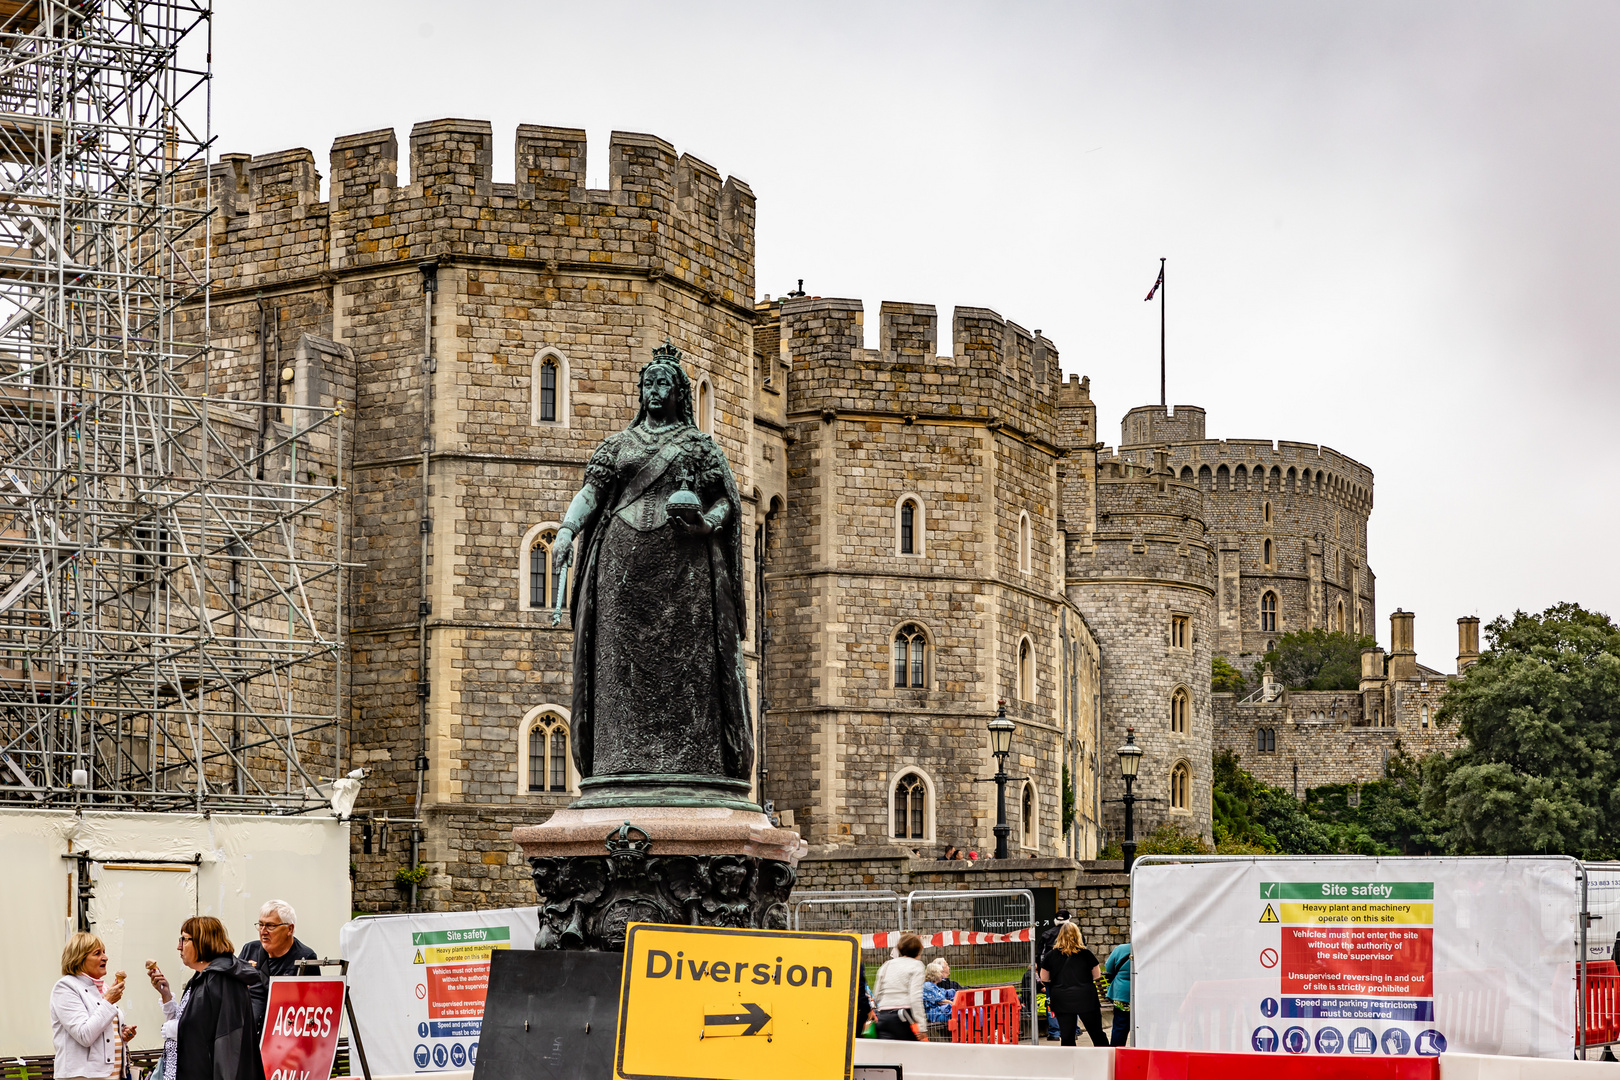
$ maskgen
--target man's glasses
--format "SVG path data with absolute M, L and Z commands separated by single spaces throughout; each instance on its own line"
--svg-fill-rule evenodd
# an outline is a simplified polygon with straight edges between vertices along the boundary
M 288 924 L 280 923 L 269 923 L 261 921 L 256 924 L 260 931 L 269 931 L 282 928 Z

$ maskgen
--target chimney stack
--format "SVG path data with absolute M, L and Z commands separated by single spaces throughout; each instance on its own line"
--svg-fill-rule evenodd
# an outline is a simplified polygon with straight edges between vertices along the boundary
M 1397 609 L 1391 616 L 1391 647 L 1388 664 L 1388 677 L 1391 682 L 1415 679 L 1417 662 L 1414 644 L 1413 614 Z
M 1458 634 L 1459 650 L 1457 660 L 1457 670 L 1459 675 L 1479 659 L 1478 633 L 1479 621 L 1477 617 L 1467 616 L 1458 619 Z

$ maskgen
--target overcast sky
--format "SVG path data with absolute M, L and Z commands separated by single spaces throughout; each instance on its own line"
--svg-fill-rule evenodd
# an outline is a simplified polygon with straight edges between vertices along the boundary
M 983 305 L 1056 341 L 1065 371 L 1090 375 L 1104 438 L 1115 444 L 1123 411 L 1158 399 L 1158 310 L 1142 298 L 1169 257 L 1169 401 L 1205 406 L 1211 437 L 1292 439 L 1326 444 L 1369 465 L 1377 478 L 1369 541 L 1384 645 L 1395 607 L 1416 611 L 1420 661 L 1453 671 L 1456 617 L 1541 609 L 1563 599 L 1620 614 L 1617 422 L 1617 163 L 1620 159 L 1620 4 L 1470 3 L 738 4 L 219 1 L 215 16 L 213 126 L 221 152 L 311 147 L 323 171 L 335 136 L 394 125 L 403 145 L 413 122 L 449 116 L 490 119 L 495 128 L 495 180 L 510 181 L 518 122 L 585 127 L 593 186 L 606 186 L 605 149 L 611 129 L 650 132 L 750 183 L 758 197 L 758 291 L 780 296 L 802 276 L 807 292 L 863 299 L 875 347 L 877 303 L 891 299 L 938 304 L 946 339 L 951 305 Z

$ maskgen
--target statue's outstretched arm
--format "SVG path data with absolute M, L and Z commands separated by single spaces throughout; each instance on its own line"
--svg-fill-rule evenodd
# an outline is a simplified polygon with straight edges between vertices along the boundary
M 580 489 L 571 502 L 552 549 L 554 567 L 560 570 L 570 565 L 572 561 L 574 539 L 596 512 L 598 501 L 598 492 L 594 485 L 588 483 Z

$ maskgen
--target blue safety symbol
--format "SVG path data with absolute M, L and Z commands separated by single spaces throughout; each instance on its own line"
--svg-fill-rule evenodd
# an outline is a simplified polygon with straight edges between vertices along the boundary
M 1283 1047 L 1288 1053 L 1299 1054 L 1307 1052 L 1310 1048 L 1310 1035 L 1303 1027 L 1294 1026 L 1287 1029 L 1282 1036 Z
M 442 1044 L 436 1044 L 433 1048 L 433 1058 L 435 1065 L 441 1068 L 446 1066 L 448 1059 L 448 1053 L 445 1046 Z
M 469 1044 L 467 1052 L 469 1063 L 476 1065 L 476 1058 L 478 1043 L 474 1042 Z
M 1400 1028 L 1389 1028 L 1383 1033 L 1381 1042 L 1385 1055 L 1398 1056 L 1407 1054 L 1411 1046 L 1411 1041 L 1407 1032 Z
M 1336 1027 L 1327 1026 L 1318 1030 L 1315 1039 L 1315 1046 L 1318 1053 L 1329 1054 L 1337 1054 L 1341 1052 L 1344 1044 L 1343 1035 Z
M 1347 1048 L 1352 1055 L 1374 1055 L 1378 1045 L 1378 1038 L 1371 1029 L 1364 1027 L 1358 1027 L 1350 1032 L 1347 1038 Z
M 1268 1018 L 1276 1016 L 1279 1010 L 1279 1005 L 1277 999 L 1268 997 L 1260 1002 L 1260 1009 L 1263 1015 Z
M 466 1053 L 464 1047 L 458 1042 L 452 1044 L 450 1048 L 450 1059 L 453 1066 L 457 1068 L 463 1067 L 466 1062 Z
M 1417 1035 L 1414 1044 L 1417 1055 L 1435 1056 L 1443 1053 L 1447 1047 L 1446 1039 L 1438 1030 L 1430 1028 L 1425 1030 Z
M 1269 1026 L 1259 1026 L 1254 1031 L 1251 1038 L 1251 1043 L 1255 1051 L 1268 1053 L 1277 1051 L 1279 1041 L 1275 1029 Z
M 415 1047 L 413 1054 L 415 1062 L 418 1068 L 425 1068 L 429 1065 L 430 1055 L 429 1049 L 426 1045 L 420 1044 Z
M 429 1024 L 425 1021 L 418 1024 L 418 1033 L 419 1037 L 426 1038 L 429 1034 Z

